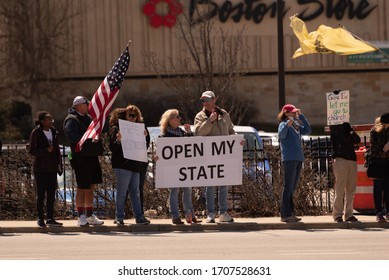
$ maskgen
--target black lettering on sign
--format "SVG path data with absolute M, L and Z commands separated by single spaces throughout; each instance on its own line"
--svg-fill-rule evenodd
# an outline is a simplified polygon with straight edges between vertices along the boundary
M 302 5 L 311 4 L 317 4 L 313 12 L 308 15 L 308 8 L 306 8 L 301 12 L 299 14 L 299 18 L 304 21 L 312 20 L 320 16 L 325 12 L 327 18 L 331 18 L 334 17 L 338 20 L 342 20 L 346 14 L 350 20 L 356 17 L 356 18 L 361 20 L 366 18 L 378 5 L 371 6 L 368 0 L 358 0 L 360 1 L 352 0 L 328 0 L 324 1 L 314 0 L 298 0 L 298 4 Z
M 212 165 L 196 167 L 195 166 L 189 167 L 183 167 L 179 169 L 179 173 L 181 176 L 179 177 L 179 181 L 193 180 L 208 179 L 223 178 L 225 177 L 224 170 L 224 164 L 219 164 L 221 165 Z
M 252 20 L 257 24 L 262 22 L 266 15 L 270 15 L 271 19 L 277 17 L 277 0 L 270 3 L 264 3 L 264 0 L 242 0 L 237 3 L 229 0 L 218 4 L 211 0 L 191 0 L 189 8 L 189 12 L 191 23 L 195 24 L 209 18 L 218 17 L 220 22 L 225 23 L 230 17 L 235 22 L 240 22 L 243 16 L 247 20 Z M 378 7 L 378 4 L 374 5 L 370 4 L 368 0 L 298 0 L 297 3 L 303 7 L 303 11 L 295 10 L 303 21 L 309 21 L 319 17 L 324 13 L 328 19 L 334 17 L 338 20 L 342 20 L 346 15 L 350 19 L 356 18 L 363 21 L 372 11 Z M 209 6 L 199 10 L 206 10 L 207 12 L 200 15 L 196 12 L 198 5 L 205 5 Z M 283 8 L 284 17 L 291 8 L 286 6 L 287 1 L 282 1 Z
M 232 150 L 235 142 L 235 140 L 234 140 L 231 142 L 227 140 L 228 141 L 224 141 L 220 142 L 220 146 L 218 146 L 218 143 L 212 142 L 211 148 L 212 148 L 212 155 L 213 157 L 216 153 L 217 155 L 224 154 L 222 155 L 227 154 L 227 152 L 228 152 L 231 154 L 232 154 Z M 226 148 L 230 148 L 228 149 L 230 150 L 226 151 Z
M 167 160 L 172 158 L 177 159 L 180 155 L 185 158 L 188 158 L 202 156 L 204 155 L 204 148 L 203 143 L 198 144 L 196 143 L 192 143 L 194 144 L 176 145 L 174 147 L 168 146 L 163 147 L 161 154 L 163 159 Z

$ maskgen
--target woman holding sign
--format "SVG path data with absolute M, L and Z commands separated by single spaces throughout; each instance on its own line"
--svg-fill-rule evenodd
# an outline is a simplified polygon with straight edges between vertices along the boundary
M 302 219 L 295 216 L 294 211 L 293 195 L 298 183 L 304 159 L 301 137 L 303 135 L 310 134 L 311 130 L 310 125 L 305 117 L 298 108 L 291 104 L 285 104 L 278 115 L 279 124 L 278 128 L 278 132 L 281 149 L 281 156 L 284 172 L 284 184 L 281 202 L 281 222 L 297 222 Z
M 159 124 L 161 131 L 161 137 L 176 137 L 193 136 L 189 123 L 184 125 L 185 131 L 179 127 L 181 124 L 181 118 L 177 109 L 169 109 L 162 114 Z M 186 187 L 182 188 L 183 192 L 183 206 L 187 223 L 200 223 L 201 221 L 196 218 L 193 207 L 192 202 L 192 187 Z M 178 200 L 179 188 L 170 188 L 170 194 L 169 198 L 171 215 L 173 224 L 183 224 L 180 217 L 178 204 Z
M 132 122 L 142 122 L 142 116 L 140 110 L 135 105 L 130 105 L 126 108 L 117 108 L 111 113 L 109 134 L 110 138 L 110 144 L 109 146 L 112 153 L 111 163 L 115 173 L 116 179 L 116 187 L 117 191 L 116 196 L 116 224 L 119 226 L 124 225 L 125 209 L 125 205 L 127 197 L 127 193 L 129 192 L 134 215 L 138 224 L 148 224 L 151 222 L 146 219 L 142 213 L 139 191 L 139 173 L 142 166 L 141 162 L 124 158 L 121 143 L 121 135 L 119 129 L 119 119 L 126 120 Z

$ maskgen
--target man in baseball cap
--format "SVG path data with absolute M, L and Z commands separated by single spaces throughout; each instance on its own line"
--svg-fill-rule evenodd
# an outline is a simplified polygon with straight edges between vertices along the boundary
M 207 98 L 211 98 L 215 99 L 216 98 L 214 92 L 210 91 L 207 91 L 203 92 L 200 98 L 200 99 Z
M 235 135 L 234 126 L 228 113 L 223 109 L 219 108 L 216 104 L 217 99 L 213 91 L 206 91 L 201 94 L 200 101 L 202 102 L 203 108 L 196 116 L 194 122 L 196 136 L 210 136 Z M 210 186 L 206 188 L 206 200 L 207 216 L 206 223 L 215 223 L 215 189 L 218 189 L 219 218 L 219 222 L 234 222 L 233 218 L 228 213 L 228 205 L 227 201 L 228 191 L 228 186 L 217 186 L 219 187 Z
M 82 96 L 76 96 L 73 101 L 73 107 L 74 107 L 80 104 L 89 104 L 89 100 L 86 98 Z

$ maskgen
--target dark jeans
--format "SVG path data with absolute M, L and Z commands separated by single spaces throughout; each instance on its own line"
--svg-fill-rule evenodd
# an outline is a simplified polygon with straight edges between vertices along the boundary
M 44 202 L 46 196 L 46 200 L 47 218 L 48 220 L 54 218 L 54 208 L 55 194 L 57 187 L 57 172 L 37 172 L 34 173 L 37 191 L 37 203 L 38 219 L 44 219 Z
M 284 186 L 281 201 L 281 218 L 286 218 L 294 214 L 294 208 L 293 195 L 297 186 L 299 179 L 302 167 L 302 161 L 283 161 L 284 175 Z
M 385 207 L 387 212 L 388 212 L 389 204 L 389 177 L 385 177 L 387 178 L 379 179 L 374 179 L 374 185 L 373 190 L 374 202 L 376 210 L 376 214 L 383 212 L 384 207 Z M 384 206 L 383 203 L 383 197 L 384 199 Z

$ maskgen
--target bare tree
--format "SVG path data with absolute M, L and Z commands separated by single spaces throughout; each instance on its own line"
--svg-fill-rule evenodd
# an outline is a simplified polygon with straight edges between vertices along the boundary
M 178 61 L 174 58 L 166 58 L 162 60 L 155 55 L 155 53 L 151 52 L 145 54 L 151 66 L 163 83 L 176 94 L 176 99 L 179 103 L 179 108 L 188 120 L 195 114 L 198 108 L 198 104 L 199 93 L 206 90 L 214 90 L 218 97 L 220 105 L 228 110 L 235 123 L 238 124 L 243 120 L 248 109 L 249 97 L 239 96 L 235 95 L 235 87 L 237 78 L 245 74 L 244 67 L 246 65 L 248 57 L 248 48 L 243 39 L 244 27 L 237 30 L 231 30 L 227 31 L 220 27 L 217 27 L 215 20 L 211 17 L 211 5 L 208 3 L 199 5 L 194 8 L 195 21 L 189 14 L 182 14 L 177 19 L 177 27 L 179 39 L 183 40 L 185 48 L 184 52 L 187 56 L 183 59 Z
M 64 0 L 0 0 L 0 67 L 2 70 L 3 81 L 2 82 L 4 88 L 11 89 L 15 96 L 20 96 L 27 99 L 33 97 L 34 93 L 46 94 L 49 95 L 51 88 L 51 82 L 58 78 L 58 73 L 72 61 L 69 58 L 69 50 L 72 46 L 69 37 L 71 26 L 68 19 L 77 15 L 77 4 L 71 5 L 72 1 Z

